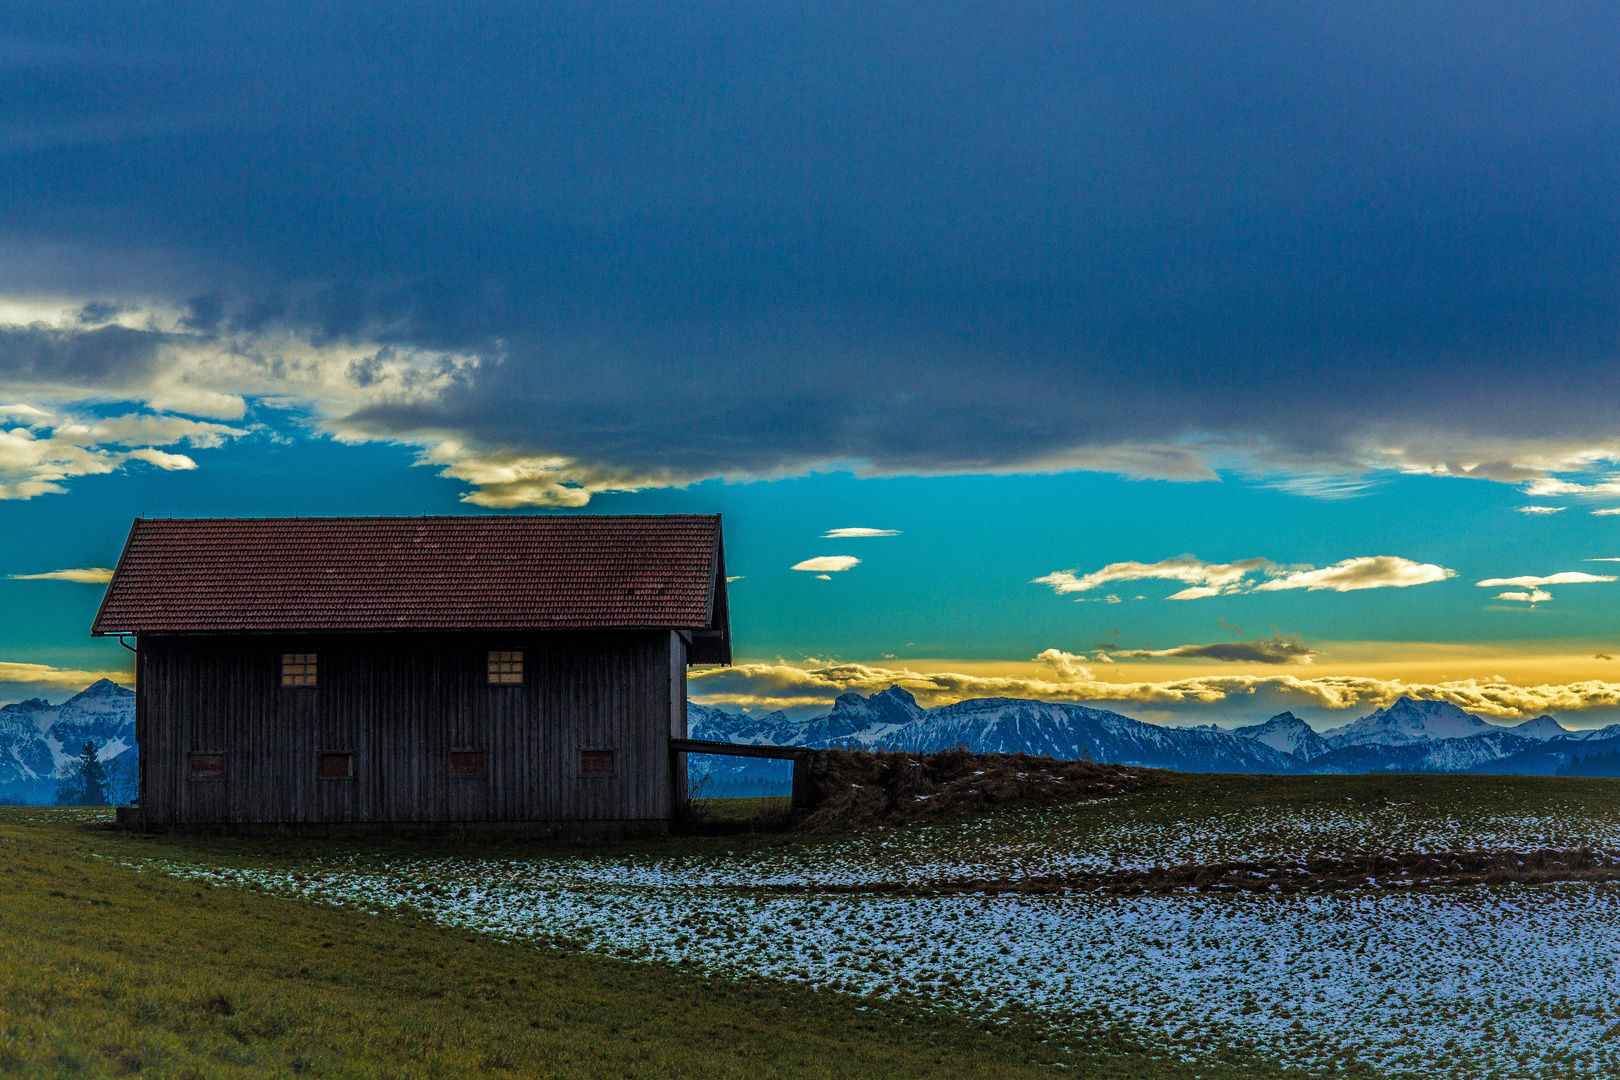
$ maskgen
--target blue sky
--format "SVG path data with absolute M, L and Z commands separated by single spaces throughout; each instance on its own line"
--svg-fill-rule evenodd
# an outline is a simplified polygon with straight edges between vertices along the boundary
M 724 512 L 740 665 L 694 682 L 703 699 L 738 707 L 816 709 L 840 691 L 903 683 L 930 702 L 994 692 L 1082 700 L 1169 722 L 1248 719 L 1286 706 L 1325 723 L 1418 691 L 1507 719 L 1551 710 L 1573 724 L 1612 719 L 1620 702 L 1611 583 L 1619 503 L 1620 208 L 1612 197 L 1620 129 L 1619 17 L 1610 5 L 1273 4 L 783 5 L 309 5 L 37 4 L 10 11 L 0 43 L 0 574 L 30 575 L 110 566 L 133 515 Z M 84 637 L 98 584 L 0 579 L 0 698 L 64 692 L 128 656 Z M 834 572 L 789 569 L 818 556 L 861 560 Z M 825 539 L 852 526 L 896 535 Z

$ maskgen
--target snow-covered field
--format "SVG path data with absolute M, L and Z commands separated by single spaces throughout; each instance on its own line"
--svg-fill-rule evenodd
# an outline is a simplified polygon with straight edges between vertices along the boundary
M 882 896 L 819 892 L 818 886 L 1137 865 L 1326 851 L 1620 846 L 1620 824 L 1554 808 L 1479 815 L 1473 823 L 1407 806 L 1221 810 L 1189 828 L 1120 813 L 1117 804 L 876 833 L 854 840 L 752 846 L 743 842 L 686 854 L 568 854 L 529 859 L 345 857 L 271 869 L 160 861 L 143 866 L 225 886 L 251 887 L 374 911 L 408 907 L 440 922 L 516 941 L 558 943 L 625 959 L 683 961 L 720 975 L 762 975 L 992 1017 L 1021 1012 L 1044 1017 L 1061 1039 L 1065 1026 L 1118 1022 L 1189 1061 L 1222 1042 L 1256 1044 L 1305 1069 L 1331 1074 L 1350 1056 L 1391 1074 L 1430 1077 L 1540 1077 L 1620 1074 L 1620 885 L 1581 884 L 1278 896 Z

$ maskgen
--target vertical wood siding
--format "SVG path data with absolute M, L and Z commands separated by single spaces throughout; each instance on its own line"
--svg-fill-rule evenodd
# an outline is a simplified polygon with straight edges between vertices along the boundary
M 141 749 L 141 812 L 147 824 L 573 821 L 670 819 L 677 802 L 668 739 L 685 735 L 685 641 L 675 632 L 639 631 L 617 633 L 187 637 L 144 637 L 139 641 L 137 725 Z M 282 652 L 318 653 L 318 685 L 286 688 L 279 683 Z M 491 649 L 523 649 L 524 683 L 488 685 L 486 661 Z M 317 764 L 321 752 L 354 753 L 354 779 L 318 779 Z M 224 780 L 190 780 L 188 753 L 224 753 Z M 451 750 L 483 750 L 486 775 L 453 778 L 449 763 Z M 581 776 L 581 750 L 614 750 L 612 776 Z

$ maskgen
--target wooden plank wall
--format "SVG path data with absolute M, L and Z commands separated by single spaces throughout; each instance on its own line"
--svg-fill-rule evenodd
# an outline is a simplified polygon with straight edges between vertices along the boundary
M 677 728 L 684 735 L 686 643 L 667 630 L 634 632 L 510 635 L 376 635 L 344 637 L 142 638 L 139 643 L 137 716 L 143 773 L 140 807 L 147 824 L 668 820 L 677 805 L 669 740 Z M 320 673 L 316 687 L 282 687 L 279 663 L 283 652 L 317 652 Z M 486 654 L 493 649 L 523 649 L 525 679 L 521 685 L 489 685 Z M 320 779 L 316 765 L 321 751 L 354 753 L 357 773 L 352 780 Z M 190 780 L 187 755 L 193 752 L 226 754 L 223 781 Z M 487 758 L 483 777 L 451 777 L 451 750 L 482 750 Z M 611 748 L 617 768 L 613 776 L 583 776 L 579 751 Z

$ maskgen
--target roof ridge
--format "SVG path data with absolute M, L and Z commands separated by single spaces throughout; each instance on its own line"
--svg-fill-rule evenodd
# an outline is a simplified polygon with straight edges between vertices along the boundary
M 239 517 L 157 517 L 137 516 L 134 520 L 138 523 L 172 522 L 185 523 L 212 522 L 334 522 L 421 521 L 425 520 L 469 522 L 500 521 L 585 521 L 716 520 L 721 514 L 536 514 L 448 514 L 426 515 L 334 515 Z

